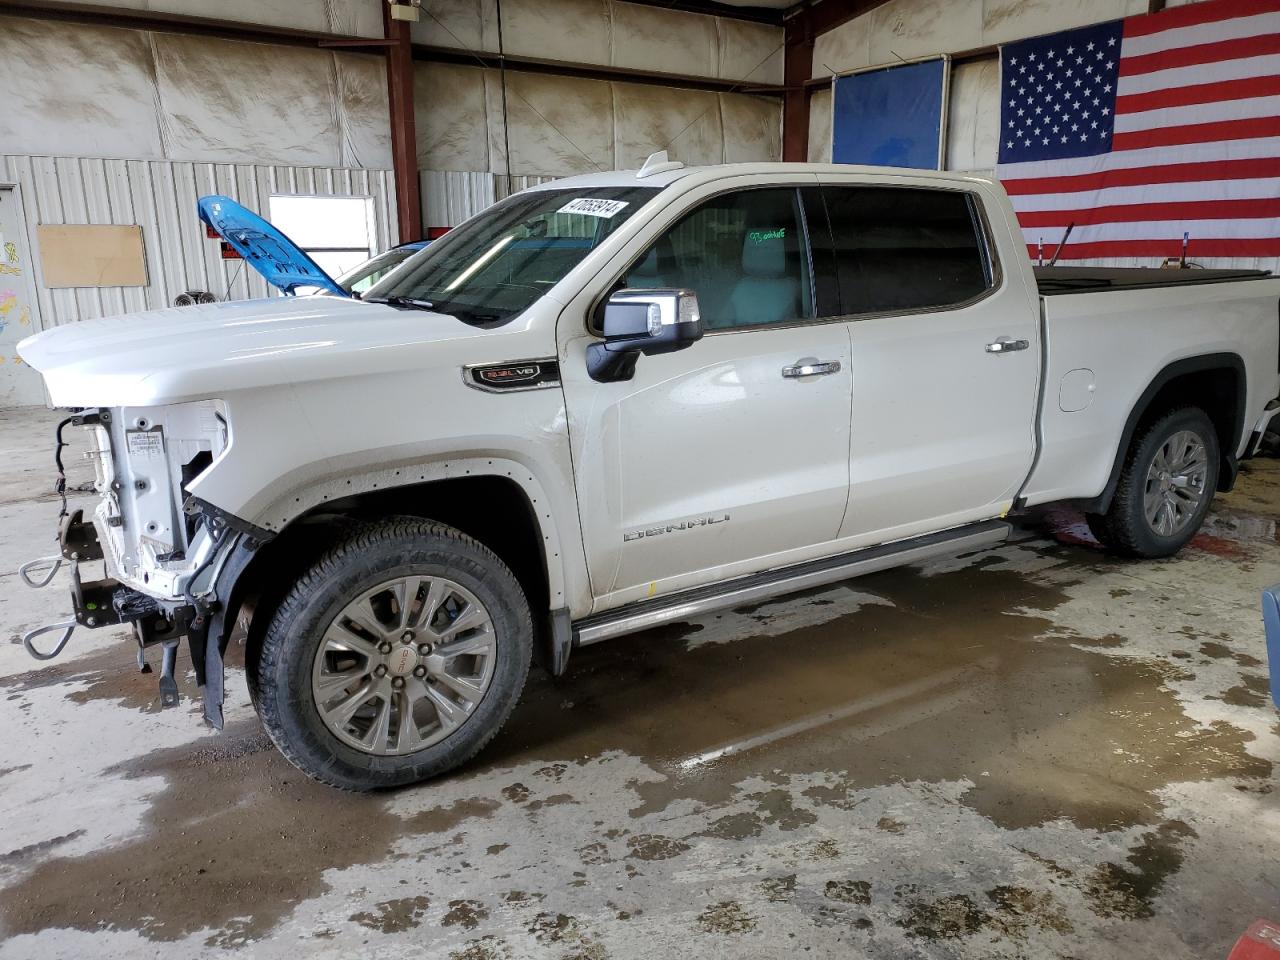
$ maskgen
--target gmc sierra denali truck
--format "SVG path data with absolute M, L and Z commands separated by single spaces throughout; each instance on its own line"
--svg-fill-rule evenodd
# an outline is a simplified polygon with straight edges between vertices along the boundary
M 186 638 L 210 723 L 222 724 L 223 654 L 234 631 L 244 643 L 249 691 L 267 732 L 290 761 L 325 783 L 356 790 L 430 778 L 474 756 L 509 717 L 535 654 L 558 675 L 575 647 L 730 606 L 1002 541 L 1009 512 L 1058 500 L 1078 505 L 1105 547 L 1138 559 L 1170 556 L 1197 532 L 1216 490 L 1229 489 L 1280 402 L 1280 281 L 1253 271 L 1034 269 L 1011 205 L 998 183 L 977 177 L 890 169 L 767 163 L 688 168 L 659 156 L 640 169 L 548 182 L 505 199 L 451 231 L 363 294 L 209 304 L 65 325 L 27 339 L 20 348 L 67 419 L 97 434 L 100 500 L 89 518 L 76 511 L 62 519 L 60 560 L 72 564 L 74 620 L 44 630 L 131 623 L 139 648 L 163 647 L 162 691 L 171 700 L 174 648 Z M 284 289 L 332 285 L 303 254 L 228 218 L 230 200 L 206 198 L 201 207 Z M 78 567 L 100 557 L 106 576 L 82 580 Z

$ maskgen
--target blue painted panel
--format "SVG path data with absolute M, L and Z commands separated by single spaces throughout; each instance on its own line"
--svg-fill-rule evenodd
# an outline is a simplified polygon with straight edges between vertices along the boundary
M 1280 584 L 1266 589 L 1262 593 L 1262 605 L 1270 678 L 1270 689 L 1273 703 L 1280 708 Z
M 835 78 L 833 97 L 833 162 L 931 169 L 940 169 L 939 146 L 945 108 L 944 95 L 947 61 L 939 59 Z

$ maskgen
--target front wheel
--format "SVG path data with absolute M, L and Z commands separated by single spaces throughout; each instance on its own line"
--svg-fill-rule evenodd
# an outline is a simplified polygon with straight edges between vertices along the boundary
M 1182 548 L 1197 533 L 1209 509 L 1217 487 L 1220 453 L 1216 431 L 1207 414 L 1199 408 L 1188 407 L 1171 411 L 1149 425 L 1130 447 L 1110 509 L 1104 514 L 1090 514 L 1087 518 L 1091 530 L 1100 542 L 1114 552 L 1127 556 L 1154 558 L 1170 556 Z
M 438 775 L 470 759 L 497 733 L 517 701 L 528 674 L 532 648 L 532 626 L 527 600 L 511 571 L 486 547 L 450 527 L 414 519 L 397 519 L 362 528 L 331 549 L 300 578 L 276 612 L 262 644 L 258 669 L 258 711 L 267 733 L 285 756 L 308 775 L 341 789 L 362 790 L 402 785 Z

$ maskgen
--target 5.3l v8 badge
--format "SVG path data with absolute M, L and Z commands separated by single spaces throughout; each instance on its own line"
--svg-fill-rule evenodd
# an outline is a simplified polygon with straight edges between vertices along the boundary
M 508 392 L 541 388 L 559 385 L 558 362 L 554 359 L 533 359 L 503 363 L 470 366 L 464 369 L 464 380 L 470 386 L 490 392 Z

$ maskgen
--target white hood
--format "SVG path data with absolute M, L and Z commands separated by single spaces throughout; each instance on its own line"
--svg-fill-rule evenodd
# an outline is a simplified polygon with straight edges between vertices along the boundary
M 433 343 L 483 336 L 483 332 L 454 318 L 432 312 L 334 297 L 312 296 L 189 306 L 67 324 L 27 338 L 17 346 L 22 359 L 43 375 L 55 406 L 145 406 L 212 398 L 242 389 L 403 369 L 424 361 L 424 349 Z

